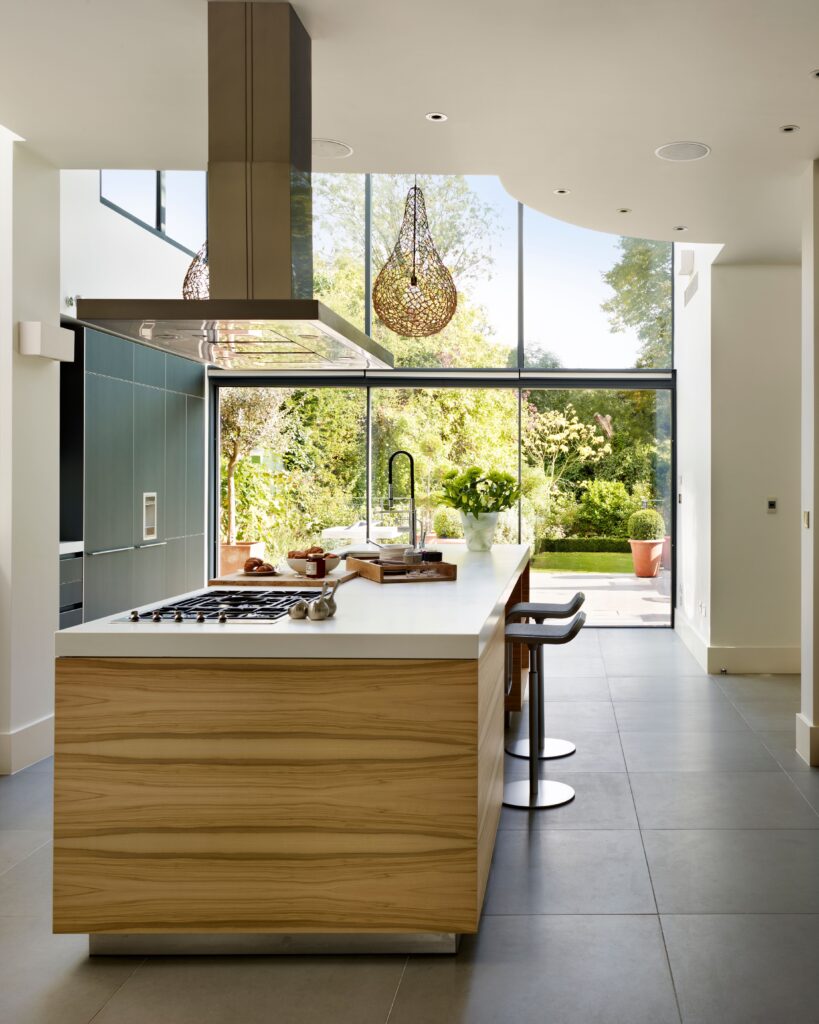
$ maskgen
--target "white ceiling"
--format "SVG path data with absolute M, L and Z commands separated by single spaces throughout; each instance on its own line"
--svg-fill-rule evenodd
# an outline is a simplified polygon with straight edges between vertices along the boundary
M 294 4 L 313 39 L 314 135 L 340 139 L 354 147 L 352 158 L 316 169 L 497 174 L 513 196 L 551 215 L 600 230 L 685 241 L 724 242 L 724 260 L 798 260 L 800 229 L 800 177 L 810 160 L 819 156 L 819 81 L 809 74 L 819 66 L 819 1 L 810 0 L 469 0 L 299 0 Z M 0 121 L 60 167 L 205 167 L 206 158 L 206 0 L 0 0 L 3 47 L 0 62 Z M 677 140 L 701 140 L 712 147 L 712 156 L 694 164 L 666 164 L 652 154 L 657 146 Z M 423 116 L 432 109 L 448 113 L 446 124 L 430 124 Z M 802 125 L 793 136 L 777 131 L 786 122 Z M 554 196 L 557 187 L 572 189 L 569 196 Z M 689 226 L 683 235 L 671 230 L 677 223 Z

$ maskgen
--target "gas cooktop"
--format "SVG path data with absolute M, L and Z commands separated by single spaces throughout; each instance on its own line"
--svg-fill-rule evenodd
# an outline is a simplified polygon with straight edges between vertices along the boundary
M 317 596 L 316 591 L 289 590 L 285 591 L 263 590 L 246 589 L 218 590 L 171 602 L 142 612 L 132 611 L 125 621 L 154 623 L 173 622 L 213 622 L 226 623 L 230 621 L 273 621 L 286 615 L 289 608 L 301 599 L 310 601 Z

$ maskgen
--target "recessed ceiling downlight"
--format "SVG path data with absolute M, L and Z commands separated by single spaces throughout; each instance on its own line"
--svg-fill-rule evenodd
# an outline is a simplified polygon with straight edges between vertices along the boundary
M 688 230 L 688 227 L 685 225 L 677 225 L 672 228 L 676 232 L 684 232 Z
M 563 188 L 557 188 L 553 190 L 553 194 L 559 196 L 569 195 L 571 190 Z
M 317 158 L 340 160 L 349 157 L 353 152 L 352 147 L 340 141 L 326 138 L 314 138 L 312 141 L 312 155 Z
M 704 143 L 687 141 L 669 143 L 654 150 L 656 156 L 663 160 L 677 162 L 687 162 L 699 160 L 708 156 L 711 151 L 710 147 Z
M 427 112 L 425 116 L 428 121 L 438 123 L 443 122 L 449 120 L 446 114 L 439 111 Z
M 800 130 L 800 126 L 795 124 L 787 124 L 780 126 L 779 130 L 783 133 L 795 133 Z
M 618 208 L 617 212 L 620 214 L 627 214 L 631 212 L 632 212 L 631 208 L 627 208 L 623 207 L 624 208 Z

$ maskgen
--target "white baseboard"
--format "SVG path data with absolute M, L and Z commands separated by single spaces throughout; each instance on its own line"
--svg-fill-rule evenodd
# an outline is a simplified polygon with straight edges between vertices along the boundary
M 799 646 L 789 647 L 719 646 L 708 646 L 707 669 L 709 673 L 718 674 L 724 670 L 729 674 L 799 674 L 801 670 L 801 650 Z
M 54 715 L 48 716 L 7 733 L 0 733 L 0 775 L 14 773 L 52 755 L 54 751 Z
M 698 662 L 704 671 L 708 672 L 708 645 L 695 629 L 683 612 L 679 608 L 675 610 L 675 630 Z
M 819 725 L 812 724 L 802 713 L 797 713 L 795 717 L 796 723 L 796 750 L 800 757 L 810 766 L 819 766 Z
M 720 674 L 723 670 L 729 674 L 799 674 L 801 670 L 801 650 L 799 646 L 780 647 L 766 646 L 733 646 L 708 644 L 699 634 L 684 614 L 678 608 L 675 613 L 675 630 L 704 670 L 710 674 Z

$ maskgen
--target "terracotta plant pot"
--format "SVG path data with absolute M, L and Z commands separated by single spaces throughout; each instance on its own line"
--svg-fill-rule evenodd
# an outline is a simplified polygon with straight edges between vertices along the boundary
M 242 570 L 246 560 L 251 557 L 265 558 L 265 547 L 263 542 L 238 542 L 234 544 L 220 543 L 219 575 L 226 575 Z
M 635 576 L 642 578 L 649 578 L 656 577 L 660 567 L 663 551 L 664 542 L 662 538 L 654 540 L 639 540 L 629 539 L 631 549 Z

